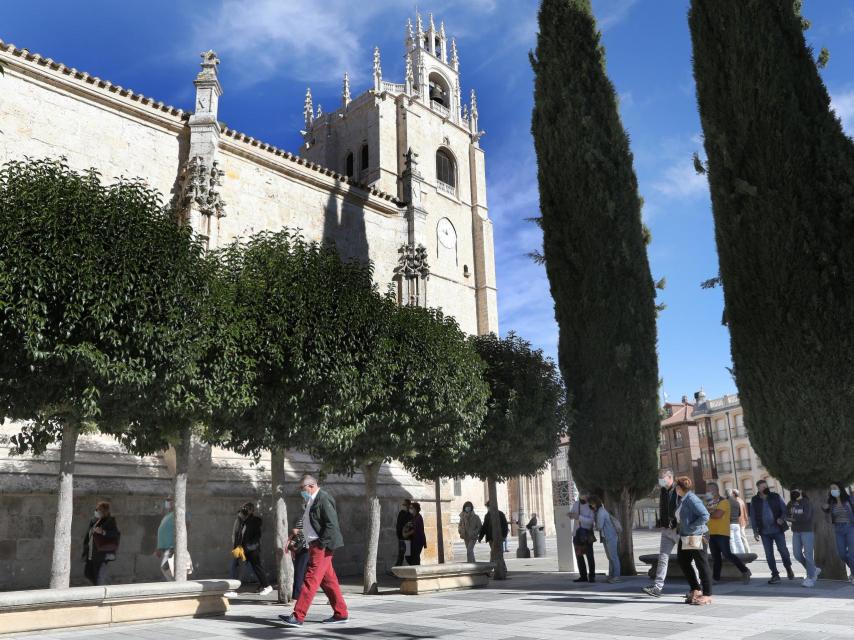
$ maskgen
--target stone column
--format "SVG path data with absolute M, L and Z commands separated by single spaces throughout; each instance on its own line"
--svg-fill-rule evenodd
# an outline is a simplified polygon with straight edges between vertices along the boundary
M 558 559 L 558 570 L 562 572 L 577 572 L 577 565 L 572 540 L 575 530 L 576 522 L 567 516 L 578 497 L 578 492 L 573 482 L 568 460 L 568 444 L 562 444 L 552 463 L 552 475 L 553 489 L 552 494 L 557 541 Z

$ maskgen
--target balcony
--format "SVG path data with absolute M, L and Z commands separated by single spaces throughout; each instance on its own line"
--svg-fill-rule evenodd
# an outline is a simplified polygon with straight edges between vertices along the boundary
M 430 100 L 430 107 L 445 118 L 450 118 L 450 111 L 448 107 L 446 107 L 437 101 L 435 100 Z
M 742 496 L 741 496 L 744 500 L 749 501 L 754 495 L 754 490 L 745 488 L 742 493 Z
M 739 460 L 735 462 L 736 466 L 736 469 L 740 471 L 750 471 L 752 468 L 752 464 L 750 460 Z
M 712 433 L 713 441 L 716 442 L 724 442 L 729 439 L 728 434 L 724 431 L 716 431 Z
M 741 438 L 748 437 L 748 434 L 746 428 L 742 426 L 738 427 L 736 427 L 735 433 L 735 437 L 737 438 Z
M 405 92 L 405 84 L 382 81 L 382 90 L 394 94 L 400 94 Z
M 720 462 L 722 463 L 717 463 L 716 467 L 719 474 L 728 474 L 732 473 L 732 462 Z

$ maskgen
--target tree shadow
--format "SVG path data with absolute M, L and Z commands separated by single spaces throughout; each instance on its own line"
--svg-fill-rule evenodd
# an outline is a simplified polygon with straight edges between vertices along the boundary
M 352 185 L 347 185 L 347 191 L 343 198 L 338 196 L 333 192 L 329 195 L 324 211 L 324 221 L 322 238 L 324 242 L 334 244 L 343 259 L 364 262 L 368 262 L 370 258 L 369 246 L 366 227 L 364 201 L 366 197 L 360 193 L 361 189 L 354 189 Z

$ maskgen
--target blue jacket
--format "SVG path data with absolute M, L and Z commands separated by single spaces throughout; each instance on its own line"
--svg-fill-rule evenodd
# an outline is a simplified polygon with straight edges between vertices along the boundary
M 600 506 L 596 513 L 595 520 L 596 526 L 599 530 L 603 539 L 614 540 L 618 539 L 618 534 L 614 526 L 611 521 L 611 516 L 604 506 Z
M 777 525 L 781 533 L 785 532 L 789 527 L 786 521 L 787 510 L 786 505 L 781 496 L 777 493 L 772 491 L 768 495 L 766 499 L 773 515 L 774 520 L 782 519 L 783 523 Z M 762 497 L 757 494 L 752 498 L 750 506 L 750 517 L 752 529 L 756 535 L 762 533 L 764 502 Z
M 693 491 L 689 491 L 686 495 L 682 497 L 678 532 L 681 536 L 702 535 L 708 531 L 707 523 L 710 517 L 708 510 L 700 499 Z

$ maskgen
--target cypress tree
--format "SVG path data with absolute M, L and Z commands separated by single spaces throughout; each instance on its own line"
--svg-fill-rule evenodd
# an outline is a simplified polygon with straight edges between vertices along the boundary
M 820 505 L 826 501 L 828 483 L 854 479 L 854 236 L 854 145 L 829 107 L 829 97 L 803 34 L 804 24 L 793 0 L 693 0 L 689 14 L 698 102 L 705 140 L 717 244 L 735 374 L 751 442 L 770 473 L 788 486 L 804 487 Z M 826 575 L 842 576 L 844 569 L 835 557 L 828 525 L 818 517 L 816 559 Z
M 628 137 L 621 123 L 614 88 L 606 74 L 604 52 L 588 0 L 542 0 L 536 54 L 531 56 L 536 81 L 532 129 L 537 153 L 542 227 L 544 238 L 543 255 L 560 332 L 558 354 L 562 376 L 568 387 L 574 420 L 570 423 L 570 462 L 579 484 L 619 502 L 619 516 L 627 533 L 621 539 L 620 557 L 624 575 L 635 574 L 631 534 L 633 503 L 652 488 L 655 482 L 659 426 L 654 285 L 647 259 L 641 215 L 641 205 Z

